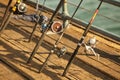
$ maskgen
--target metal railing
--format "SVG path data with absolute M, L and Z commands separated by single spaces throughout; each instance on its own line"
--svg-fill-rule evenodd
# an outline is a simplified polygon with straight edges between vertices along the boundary
M 78 12 L 80 15 L 80 17 L 79 17 L 77 16 L 74 17 L 73 21 L 78 24 L 85 26 L 89 23 L 88 22 L 87 20 L 90 20 L 88 18 L 91 17 L 91 13 L 92 14 L 94 10 L 92 10 L 96 7 L 93 7 L 93 9 L 90 9 L 82 6 L 82 8 L 81 6 Z M 109 25 L 105 24 L 106 26 L 105 27 L 103 26 L 105 28 L 100 28 L 100 25 L 96 25 L 96 24 L 97 23 L 93 24 L 91 30 L 97 31 L 98 32 L 102 34 L 111 38 L 120 42 L 120 38 L 119 34 L 117 34 L 105 29 L 107 25 L 108 27 L 110 24 Z M 113 18 L 112 16 L 112 18 L 108 16 L 108 15 L 104 13 L 104 14 L 101 13 L 103 12 L 99 13 L 97 17 L 98 17 L 98 19 L 94 22 L 100 22 L 105 20 L 105 22 L 110 23 L 114 23 L 116 25 L 120 25 L 120 21 L 119 18 Z M 102 8 L 104 8 L 102 9 L 106 8 L 106 6 L 105 8 L 106 4 L 108 9 L 110 5 L 111 8 L 117 9 L 115 8 L 119 9 L 117 10 L 118 14 L 120 9 L 119 8 L 119 2 L 118 1 L 108 0 L 103 1 L 105 2 Z M 70 1 L 73 1 L 71 0 L 67 0 L 67 4 L 69 4 L 67 6 L 76 7 L 77 4 L 76 4 Z M 89 17 L 85 20 L 83 17 L 82 19 L 81 16 L 84 16 L 80 13 L 82 12 L 86 12 L 87 14 L 90 13 L 89 16 L 86 17 Z M 51 11 L 54 11 L 54 8 L 53 8 L 49 5 L 50 6 L 46 5 L 45 6 L 46 8 Z M 108 13 L 112 14 L 114 17 L 113 13 L 116 13 L 114 12 L 108 11 Z M 99 0 L 94 0 L 96 1 L 96 5 L 98 1 L 99 3 Z M 101 18 L 104 20 L 99 21 L 99 18 L 101 19 Z M 34 7 L 36 5 L 34 1 Z M 47 2 L 48 1 L 50 0 L 46 0 L 46 4 Z M 68 14 L 69 12 L 69 7 L 68 8 Z M 114 29 L 114 25 L 112 24 L 113 25 L 113 29 Z M 41 2 L 40 2 L 41 4 L 43 3 Z M 100 23 L 103 24 L 105 23 Z M 118 17 L 120 17 L 119 15 Z M 53 1 L 54 3 L 54 0 Z M 33 3 L 32 4 L 33 6 Z

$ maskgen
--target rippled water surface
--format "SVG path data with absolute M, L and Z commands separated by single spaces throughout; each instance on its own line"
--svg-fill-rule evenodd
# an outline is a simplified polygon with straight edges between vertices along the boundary
M 100 7 L 99 14 L 97 15 L 93 24 L 94 26 L 114 35 L 120 37 L 120 7 L 115 6 L 107 3 L 102 3 L 102 6 Z M 75 18 L 77 18 L 81 20 L 83 20 L 88 23 L 92 16 L 95 10 L 99 4 L 101 2 L 98 0 L 84 0 L 82 4 L 80 9 L 77 12 L 75 16 Z M 69 0 L 67 1 L 72 3 L 72 4 L 68 4 L 68 12 L 71 16 L 73 12 L 75 10 L 75 6 L 71 5 L 74 4 L 77 5 L 78 4 L 80 0 Z M 48 6 L 50 8 L 55 9 L 60 0 L 46 0 L 45 6 Z M 42 4 L 43 2 L 43 0 L 39 0 L 39 3 Z M 35 0 L 30 0 L 35 2 L 37 1 Z M 119 2 L 120 2 L 120 0 L 114 0 Z M 84 8 L 86 9 L 83 9 Z

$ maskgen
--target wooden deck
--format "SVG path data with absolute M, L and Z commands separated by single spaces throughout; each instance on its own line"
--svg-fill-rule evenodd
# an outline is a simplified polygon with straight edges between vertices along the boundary
M 52 35 L 47 35 L 44 40 L 44 42 L 37 52 L 31 63 L 31 65 L 27 65 L 26 62 L 28 59 L 35 45 L 38 40 L 38 38 L 41 34 L 39 29 L 38 27 L 36 31 L 33 39 L 30 43 L 28 42 L 27 42 L 31 32 L 34 25 L 34 23 L 20 20 L 16 20 L 12 18 L 9 24 L 5 30 L 3 32 L 0 37 L 0 79 L 3 80 L 26 80 L 24 79 L 33 80 L 120 80 L 120 45 L 116 43 L 109 41 L 102 37 L 92 33 L 89 33 L 86 39 L 86 40 L 94 35 L 96 36 L 98 43 L 96 47 L 95 51 L 100 54 L 100 58 L 99 62 L 97 59 L 98 58 L 93 55 L 87 55 L 84 51 L 84 47 L 81 47 L 78 54 L 75 59 L 69 70 L 68 74 L 64 77 L 61 76 L 66 65 L 70 57 L 77 45 L 77 43 L 83 32 L 83 29 L 81 29 L 71 24 L 70 26 L 65 33 L 64 37 L 63 37 L 59 46 L 63 45 L 67 47 L 68 51 L 63 58 L 58 58 L 54 53 L 50 59 L 46 67 L 43 71 L 42 73 L 38 73 L 38 72 L 52 47 L 55 41 L 59 36 L 58 34 Z M 0 23 L 5 10 L 7 0 L 4 0 L 4 2 L 0 1 Z M 30 7 L 29 8 L 29 12 L 27 13 L 34 13 L 34 8 Z M 47 12 L 43 13 L 45 15 L 49 17 L 52 15 Z

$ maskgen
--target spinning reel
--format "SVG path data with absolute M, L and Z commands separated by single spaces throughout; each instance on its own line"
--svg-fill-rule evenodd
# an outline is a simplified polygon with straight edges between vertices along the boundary
M 17 8 L 19 12 L 24 13 L 27 11 L 27 7 L 26 4 L 22 3 L 18 4 L 18 7 Z
M 40 26 L 41 25 L 48 22 L 48 17 L 47 17 L 43 15 L 38 16 L 40 17 L 39 22 Z
M 60 59 L 64 54 L 65 56 L 66 51 L 67 53 L 67 48 L 66 47 L 58 48 L 57 47 L 53 50 Z
M 39 20 L 39 24 L 41 25 L 42 31 L 40 32 L 44 32 L 47 28 L 48 27 L 47 24 L 48 20 L 49 20 L 46 16 L 42 15 L 40 16 L 38 17 L 40 17 Z
M 85 48 L 85 52 L 88 53 L 86 52 L 91 53 L 92 53 L 96 56 L 98 57 L 98 61 L 99 59 L 99 57 L 100 55 L 96 53 L 94 49 L 96 45 L 96 39 L 97 38 L 93 37 L 91 38 L 90 38 L 86 44 L 84 42 Z
M 63 31 L 63 27 L 61 22 L 57 21 L 55 21 L 51 24 L 51 28 L 50 26 L 52 32 L 55 33 L 59 33 Z M 40 16 L 40 18 L 39 23 L 40 23 L 42 28 L 42 32 L 44 32 L 48 26 L 47 27 L 48 18 L 45 16 Z
M 26 4 L 19 1 L 17 1 L 15 5 L 14 6 L 13 8 L 12 6 L 12 10 L 14 14 L 24 14 L 27 10 L 27 8 Z
M 55 33 L 59 33 L 63 31 L 63 27 L 61 22 L 59 21 L 54 21 L 51 26 L 51 31 Z

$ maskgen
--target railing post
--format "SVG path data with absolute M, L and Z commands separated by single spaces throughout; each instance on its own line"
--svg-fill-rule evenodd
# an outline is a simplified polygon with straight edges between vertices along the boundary
M 39 9 L 39 5 L 40 1 L 38 0 L 36 0 L 36 11 L 40 10 Z
M 62 15 L 63 14 L 65 16 L 69 16 L 67 4 L 67 0 L 64 0 L 63 7 Z M 63 21 L 63 27 L 64 27 L 68 24 L 68 20 L 66 19 L 64 20 Z M 63 18 L 64 18 L 64 17 L 63 16 Z

